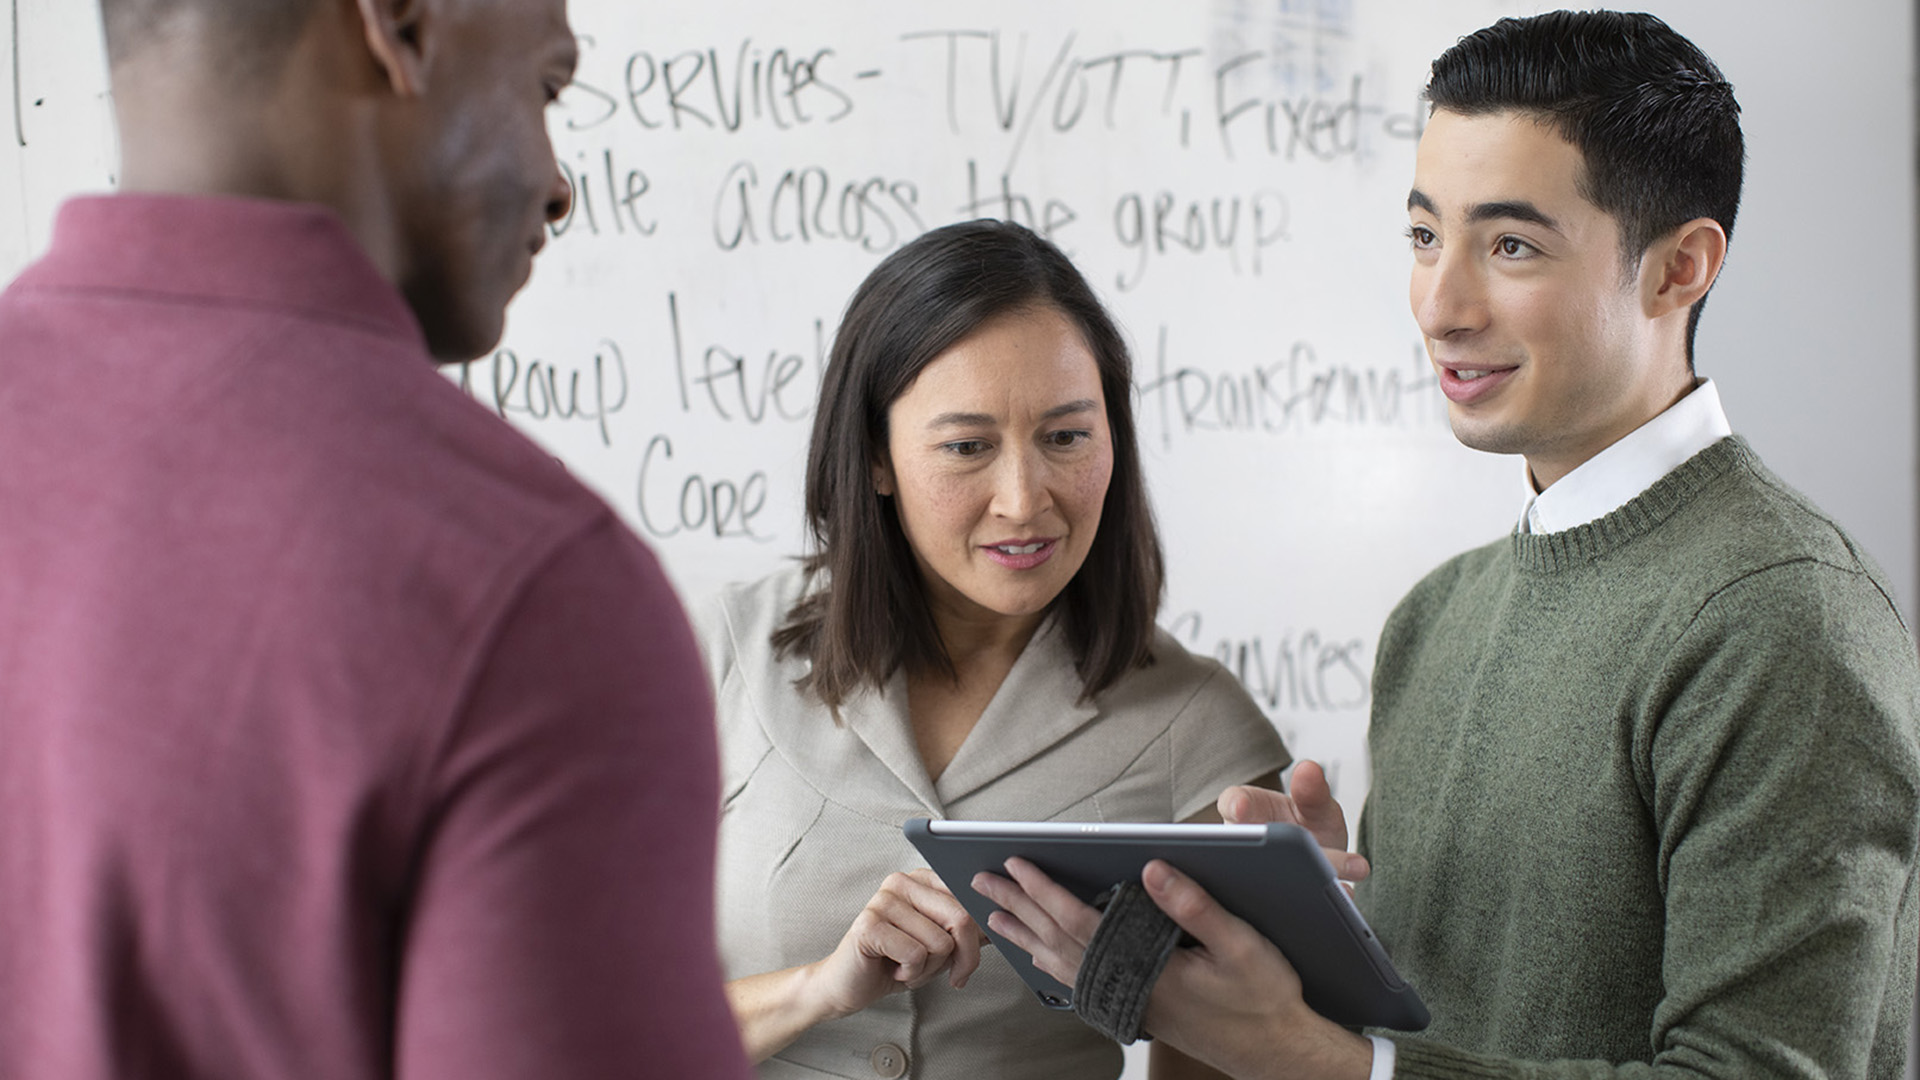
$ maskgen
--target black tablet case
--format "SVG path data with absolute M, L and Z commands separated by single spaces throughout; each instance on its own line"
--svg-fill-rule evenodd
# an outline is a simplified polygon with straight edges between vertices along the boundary
M 1193 826 L 1194 836 L 1124 840 L 1087 827 L 1061 823 L 1061 828 L 1087 830 L 1063 837 L 935 835 L 926 819 L 912 819 L 903 828 L 908 837 L 1025 982 L 1052 1008 L 1071 1008 L 1072 990 L 1033 966 L 1029 955 L 987 928 L 987 916 L 998 907 L 969 887 L 974 874 L 985 870 L 1005 876 L 1004 862 L 1016 854 L 1035 864 L 1055 880 L 1088 902 L 1119 881 L 1138 879 L 1141 868 L 1153 858 L 1163 859 L 1197 881 L 1227 909 L 1253 925 L 1278 946 L 1300 975 L 1305 1002 L 1323 1017 L 1344 1025 L 1420 1030 L 1429 1024 L 1429 1012 L 1413 988 L 1402 979 L 1346 893 L 1311 835 L 1295 825 L 1271 824 L 1249 839 L 1206 838 L 1207 826 Z

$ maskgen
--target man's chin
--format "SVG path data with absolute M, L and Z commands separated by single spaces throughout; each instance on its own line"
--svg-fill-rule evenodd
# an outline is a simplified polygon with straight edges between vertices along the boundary
M 487 288 L 488 298 L 480 300 L 471 294 L 484 291 L 474 287 L 470 278 L 465 286 L 445 275 L 422 274 L 402 283 L 401 290 L 421 329 L 429 353 L 438 364 L 465 363 L 487 355 L 499 344 L 504 329 L 506 305 L 513 293 Z
M 1481 416 L 1466 415 L 1466 411 L 1460 406 L 1449 404 L 1449 424 L 1457 441 L 1469 449 L 1494 454 L 1525 454 L 1528 440 L 1512 426 Z
M 470 317 L 462 319 L 438 318 L 430 321 L 423 316 L 422 325 L 429 354 L 441 365 L 467 363 L 487 355 L 499 344 L 504 328 L 503 314 L 497 314 L 490 319 Z

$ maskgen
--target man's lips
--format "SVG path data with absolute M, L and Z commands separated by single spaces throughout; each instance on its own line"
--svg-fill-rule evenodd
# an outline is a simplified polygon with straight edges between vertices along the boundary
M 1495 368 L 1476 368 L 1463 365 L 1456 366 L 1436 363 L 1442 392 L 1451 401 L 1457 404 L 1467 404 L 1491 394 L 1517 371 L 1517 367 Z

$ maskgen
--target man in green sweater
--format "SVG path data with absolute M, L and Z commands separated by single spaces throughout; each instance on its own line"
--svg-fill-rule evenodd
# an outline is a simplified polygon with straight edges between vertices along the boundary
M 1709 58 L 1652 16 L 1561 12 L 1499 23 L 1463 40 L 1435 62 L 1409 209 L 1413 258 L 1411 301 L 1459 439 L 1476 450 L 1524 455 L 1535 495 L 1513 535 L 1450 560 L 1417 585 L 1391 616 L 1379 645 L 1370 740 L 1374 774 L 1358 845 L 1373 870 L 1355 898 L 1434 1018 L 1419 1036 L 1356 1036 L 1311 1013 L 1281 954 L 1176 872 L 1154 863 L 1143 878 L 1149 896 L 1204 946 L 1176 951 L 1146 1008 L 1145 1029 L 1236 1077 L 1903 1077 L 1920 932 L 1920 665 L 1884 578 L 1840 527 L 1773 475 L 1729 428 L 1713 385 L 1692 372 L 1693 328 L 1725 254 L 1739 196 L 1743 151 L 1733 92 Z M 1009 909 L 1042 966 L 1070 981 L 1098 917 L 1022 867 Z M 1322 815 L 1330 804 L 1315 774 L 1293 798 L 1235 789 L 1220 804 L 1230 820 Z M 1344 847 L 1344 826 L 1329 825 L 1321 839 Z

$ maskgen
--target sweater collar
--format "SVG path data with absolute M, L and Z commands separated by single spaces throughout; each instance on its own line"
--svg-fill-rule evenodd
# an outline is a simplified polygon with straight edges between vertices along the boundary
M 1525 533 L 1517 530 L 1510 537 L 1515 559 L 1522 570 L 1546 573 L 1558 572 L 1591 562 L 1655 529 L 1718 477 L 1736 467 L 1757 467 L 1758 458 L 1742 437 L 1730 434 L 1697 453 L 1623 505 L 1597 519 L 1570 529 L 1544 534 Z
M 1542 492 L 1532 493 L 1531 472 L 1527 473 L 1530 497 L 1521 518 L 1521 531 L 1542 534 L 1559 532 L 1600 518 L 1628 502 L 1703 449 L 1732 433 L 1713 381 L 1702 379 L 1676 403 L 1589 459 Z
M 319 205 L 260 199 L 141 194 L 118 194 L 72 198 L 60 208 L 48 253 L 18 277 L 22 288 L 107 290 L 179 298 L 196 302 L 280 309 L 411 341 L 424 351 L 425 343 L 419 324 L 397 289 L 381 275 L 336 213 Z

